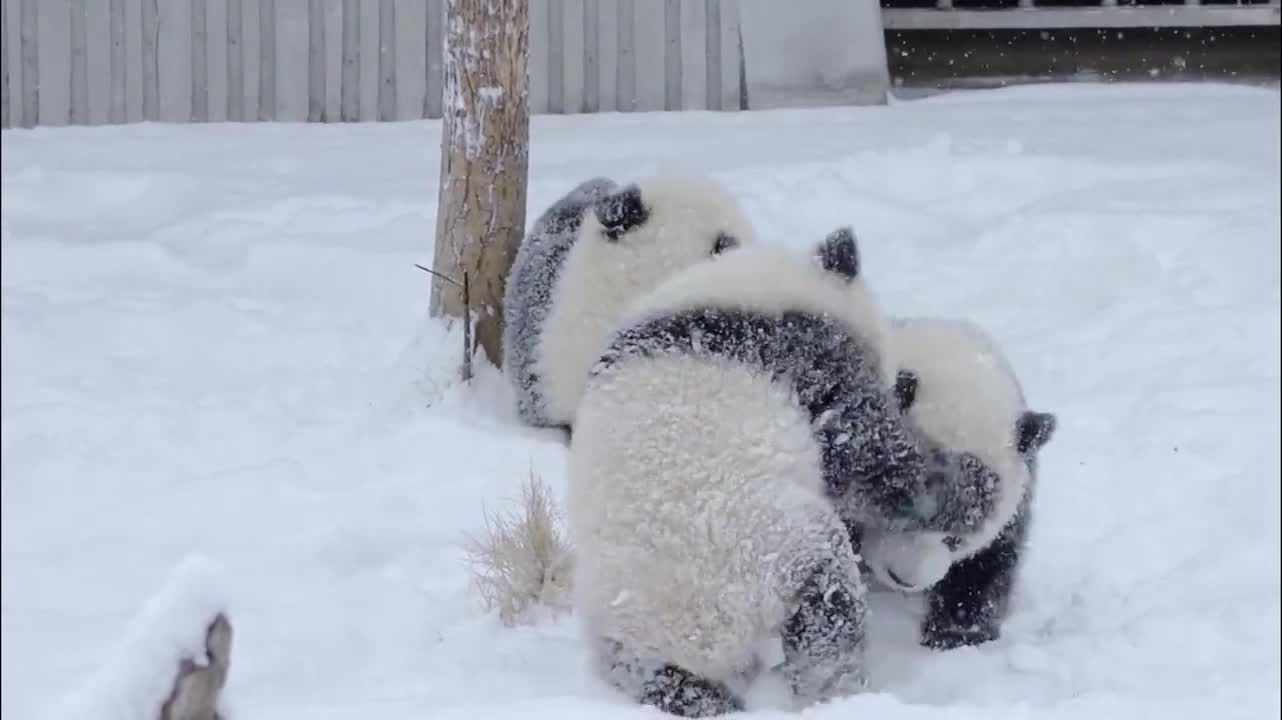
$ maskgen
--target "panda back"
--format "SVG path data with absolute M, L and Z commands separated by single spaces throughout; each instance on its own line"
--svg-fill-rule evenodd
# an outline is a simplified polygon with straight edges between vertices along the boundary
M 540 333 L 549 312 L 555 286 L 561 274 L 565 258 L 576 239 L 585 214 L 594 202 L 617 187 L 613 181 L 598 176 L 581 183 L 547 209 L 533 224 L 518 249 L 506 284 L 504 304 L 503 366 L 516 387 L 519 415 L 528 422 L 542 425 L 546 422 L 535 364 Z
M 813 439 L 807 414 L 797 406 L 789 388 L 745 366 L 726 366 L 711 358 L 669 352 L 653 356 L 632 355 L 590 385 L 578 410 L 569 466 L 569 529 L 576 549 L 574 605 L 592 633 L 618 640 L 635 651 L 662 658 L 708 678 L 727 679 L 789 615 L 789 602 L 808 567 L 821 558 L 839 557 L 842 541 L 856 573 L 843 526 L 823 494 L 820 468 L 823 456 Z

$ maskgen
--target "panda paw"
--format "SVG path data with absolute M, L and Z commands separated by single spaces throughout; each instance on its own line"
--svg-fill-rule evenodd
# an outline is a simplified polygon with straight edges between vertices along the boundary
M 976 646 L 989 642 L 997 640 L 1000 635 L 999 627 L 986 625 L 972 625 L 964 627 L 952 625 L 942 625 L 928 622 L 923 628 L 920 642 L 922 646 L 935 650 L 944 651 L 970 646 Z

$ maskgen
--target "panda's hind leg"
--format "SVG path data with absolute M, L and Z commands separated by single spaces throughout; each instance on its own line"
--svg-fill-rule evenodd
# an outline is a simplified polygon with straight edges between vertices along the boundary
M 806 705 L 860 692 L 868 686 L 865 662 L 865 626 L 867 611 L 865 592 L 852 555 L 847 563 L 830 558 L 811 567 L 801 584 L 798 609 L 785 623 L 781 634 L 785 660 L 777 669 L 790 684 L 796 697 Z
M 677 717 L 704 718 L 744 710 L 744 703 L 725 684 L 703 677 L 670 663 L 642 659 L 631 653 L 620 642 L 601 638 L 598 642 L 598 653 L 607 681 L 616 689 L 645 704 Z
M 1002 624 L 1008 612 L 1010 598 L 1013 592 L 1021 554 L 1027 533 L 1028 516 L 1026 508 L 1002 531 L 992 544 L 975 554 L 953 565 L 948 572 L 928 593 L 928 609 L 921 631 L 921 644 L 932 649 L 944 650 L 977 645 L 998 639 Z

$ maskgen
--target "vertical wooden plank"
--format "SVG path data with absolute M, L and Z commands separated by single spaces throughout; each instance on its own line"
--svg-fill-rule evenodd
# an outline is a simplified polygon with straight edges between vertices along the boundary
M 682 64 L 681 51 L 682 47 L 681 26 L 681 0 L 665 0 L 664 7 L 664 109 L 669 111 L 682 109 Z
M 379 43 L 378 66 L 378 119 L 383 122 L 396 120 L 397 107 L 396 88 L 396 44 L 395 39 L 396 25 L 394 0 L 379 0 L 378 39 Z
M 308 108 L 307 121 L 312 122 L 325 122 L 326 88 L 326 54 L 325 31 L 325 13 L 324 0 L 308 0 Z
M 583 71 L 583 99 L 581 111 L 585 113 L 595 113 L 600 111 L 600 75 L 599 68 L 600 42 L 600 29 L 598 0 L 586 0 L 583 4 L 583 30 L 584 34 Z
M 681 41 L 680 92 L 680 109 L 708 109 L 706 100 L 707 48 L 707 15 L 704 0 L 683 0 L 680 4 Z
M 245 120 L 244 106 L 245 102 L 243 55 L 243 25 L 241 0 L 227 0 L 226 33 L 227 46 L 226 65 L 227 90 L 226 101 L 226 121 L 231 122 L 240 122 Z
M 379 28 L 380 0 L 359 0 L 361 14 L 358 46 L 358 56 L 363 60 L 359 63 L 358 94 L 358 121 L 376 121 L 378 117 L 379 73 L 378 52 L 380 44 L 379 37 Z
M 722 33 L 721 0 L 705 0 L 705 105 L 706 109 L 717 111 L 722 110 Z
M 340 119 L 344 122 L 355 122 L 359 120 L 360 110 L 359 82 L 360 68 L 360 8 L 361 4 L 359 0 L 343 0 L 341 20 L 341 68 L 340 91 Z
M 619 0 L 597 0 L 592 3 L 598 6 L 598 39 L 599 105 L 598 112 L 613 111 L 617 110 L 617 82 L 619 53 L 617 24 Z
M 142 0 L 141 10 L 142 100 L 144 120 L 155 121 L 159 119 L 159 66 L 158 43 L 158 13 L 157 0 Z
M 584 8 L 584 0 L 559 0 L 562 4 L 561 43 L 563 98 L 563 113 L 578 113 L 582 107 L 585 87 L 584 78 L 584 30 L 583 26 Z
M 395 51 L 393 58 L 395 69 L 395 120 L 418 120 L 422 115 L 426 85 L 425 71 L 426 67 L 424 56 L 426 32 L 424 28 L 426 4 L 423 0 L 395 0 Z
M 426 73 L 424 107 L 424 118 L 442 118 L 443 68 L 443 30 L 444 16 L 442 0 L 427 0 L 427 6 L 425 30 L 425 57 Z
M 748 89 L 748 79 L 746 63 L 746 56 L 743 33 L 742 16 L 738 4 L 733 4 L 730 9 L 732 13 L 732 21 L 727 28 L 727 32 L 733 33 L 735 40 L 735 71 L 737 107 L 740 111 L 746 111 L 750 109 L 750 99 Z
M 666 14 L 663 3 L 632 0 L 636 10 L 633 20 L 632 54 L 634 71 L 634 88 L 632 109 L 636 111 L 660 111 L 665 108 L 666 80 Z
M 21 123 L 23 127 L 30 128 L 36 126 L 39 122 L 38 9 L 38 0 L 20 0 L 19 11 L 19 26 L 20 70 L 22 101 Z
M 209 118 L 208 46 L 207 31 L 207 13 L 206 0 L 192 0 L 190 21 L 191 31 L 191 122 L 207 122 Z
M 0 0 L 0 127 L 8 129 L 11 125 L 10 84 L 9 41 L 7 17 L 8 13 L 7 3 Z
M 69 123 L 75 125 L 89 125 L 88 55 L 87 12 L 87 0 L 70 0 L 70 36 L 71 50 Z
M 273 121 L 277 119 L 277 10 L 275 0 L 260 0 L 259 15 L 258 120 L 263 121 Z
M 546 0 L 548 7 L 544 18 L 546 22 L 545 34 L 546 42 L 547 102 L 547 113 L 565 113 L 564 5 L 562 0 Z
M 636 109 L 636 79 L 635 34 L 634 29 L 635 17 L 633 0 L 618 0 L 617 11 L 617 42 L 618 46 L 615 89 L 616 97 L 616 109 L 620 111 L 630 111 Z
M 548 69 L 549 49 L 548 17 L 550 10 L 550 0 L 528 0 L 528 76 L 529 80 L 528 95 L 528 107 L 531 115 L 540 115 L 548 112 L 549 89 L 549 73 Z

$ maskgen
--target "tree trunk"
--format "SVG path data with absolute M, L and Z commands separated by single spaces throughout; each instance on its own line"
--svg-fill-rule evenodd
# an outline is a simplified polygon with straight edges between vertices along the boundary
M 433 269 L 460 282 L 460 287 L 434 277 L 432 282 L 431 315 L 464 317 L 462 280 L 468 278 L 471 314 L 476 317 L 475 340 L 495 366 L 502 362 L 503 303 L 507 275 L 524 231 L 529 134 L 528 81 L 528 0 L 447 0 L 440 188 Z

